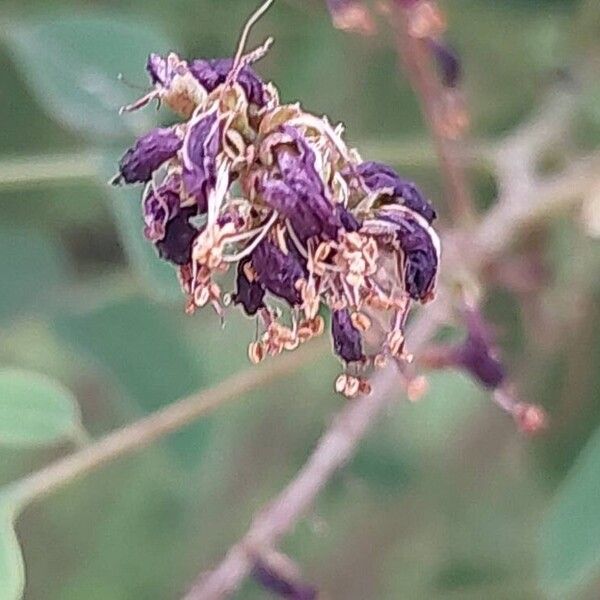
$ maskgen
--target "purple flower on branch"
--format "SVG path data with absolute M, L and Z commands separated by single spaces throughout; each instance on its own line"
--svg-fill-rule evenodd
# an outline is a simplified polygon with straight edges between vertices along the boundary
M 230 297 L 247 315 L 258 316 L 259 332 L 247 350 L 252 363 L 293 349 L 324 332 L 324 322 L 318 310 L 326 304 L 332 312 L 331 330 L 334 352 L 346 363 L 360 363 L 361 374 L 345 372 L 336 379 L 335 389 L 349 398 L 371 390 L 365 372 L 382 366 L 389 357 L 404 358 L 404 328 L 411 298 L 425 302 L 433 296 L 439 260 L 439 242 L 430 224 L 435 218 L 435 210 L 416 186 L 382 163 L 360 161 L 357 153 L 344 144 L 342 124 L 333 126 L 328 119 L 305 112 L 299 104 L 279 105 L 277 90 L 262 81 L 249 65 L 263 56 L 271 41 L 244 55 L 245 29 L 236 58 L 183 60 L 176 54 L 148 56 L 147 69 L 154 88 L 123 111 L 137 110 L 154 100 L 163 102 L 184 119 L 174 128 L 156 129 L 139 139 L 121 160 L 119 182 L 148 182 L 142 205 L 146 237 L 154 243 L 160 256 L 177 266 L 188 313 L 210 304 L 222 318 L 228 295 L 219 278 L 233 267 L 237 271 L 235 291 Z M 330 3 L 341 27 L 366 24 L 361 1 Z M 373 310 L 389 314 L 384 338 L 362 336 L 371 328 Z M 290 307 L 272 306 L 274 298 L 284 300 Z M 476 339 L 469 346 L 476 355 Z

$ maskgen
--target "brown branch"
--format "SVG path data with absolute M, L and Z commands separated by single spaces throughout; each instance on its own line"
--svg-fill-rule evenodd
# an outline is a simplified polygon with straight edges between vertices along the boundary
M 473 222 L 475 214 L 474 206 L 464 164 L 461 158 L 462 154 L 460 140 L 450 136 L 447 130 L 448 112 L 445 91 L 435 72 L 430 52 L 425 39 L 418 38 L 411 34 L 409 22 L 411 7 L 407 8 L 395 1 L 391 16 L 396 38 L 398 56 L 405 69 L 408 79 L 419 100 L 424 118 L 431 132 L 438 157 L 447 203 L 454 221 L 458 224 L 469 224 Z

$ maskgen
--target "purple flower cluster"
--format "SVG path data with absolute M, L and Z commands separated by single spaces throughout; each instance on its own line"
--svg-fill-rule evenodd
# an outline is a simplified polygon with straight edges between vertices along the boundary
M 336 389 L 349 397 L 369 390 L 365 373 L 390 358 L 404 358 L 403 326 L 412 303 L 429 301 L 434 296 L 440 253 L 438 237 L 432 227 L 436 212 L 420 190 L 385 164 L 361 161 L 356 150 L 347 147 L 342 137 L 342 127 L 304 111 L 299 104 L 281 104 L 275 87 L 262 81 L 250 64 L 264 53 L 259 50 L 237 59 L 198 59 L 188 62 L 171 53 L 167 57 L 151 54 L 146 67 L 154 90 L 126 109 L 138 109 L 156 98 L 184 118 L 175 127 L 155 129 L 140 138 L 123 156 L 114 183 L 146 183 L 142 206 L 146 238 L 154 244 L 160 257 L 176 266 L 189 313 L 210 303 L 220 315 L 230 299 L 260 323 L 260 333 L 248 350 L 253 363 L 297 346 L 324 331 L 324 321 L 319 312 L 322 306 L 329 307 L 334 351 L 344 363 L 345 371 L 336 382 Z M 218 278 L 231 268 L 236 267 L 235 289 L 224 295 Z

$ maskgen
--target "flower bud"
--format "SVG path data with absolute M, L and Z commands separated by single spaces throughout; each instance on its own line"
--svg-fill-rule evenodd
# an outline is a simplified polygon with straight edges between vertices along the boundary
M 165 162 L 174 157 L 183 144 L 182 140 L 173 128 L 156 128 L 139 138 L 133 147 L 124 154 L 119 164 L 119 174 L 113 183 L 118 183 L 122 181 L 126 183 L 149 182 L 153 173 Z

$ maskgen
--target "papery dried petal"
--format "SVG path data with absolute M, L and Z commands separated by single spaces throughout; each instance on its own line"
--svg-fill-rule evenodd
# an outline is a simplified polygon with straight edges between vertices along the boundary
M 356 169 L 367 189 L 372 193 L 388 194 L 400 203 L 423 217 L 428 223 L 432 223 L 437 215 L 431 204 L 414 183 L 402 178 L 389 166 L 379 162 L 370 161 L 359 164 Z
M 174 128 L 156 128 L 139 138 L 133 147 L 124 154 L 119 164 L 119 176 L 114 180 L 116 184 L 122 181 L 126 183 L 148 182 L 152 178 L 152 174 L 164 163 L 175 156 L 184 143 Z
M 162 258 L 177 265 L 184 265 L 190 262 L 193 242 L 198 232 L 198 231 L 190 222 L 190 218 L 198 214 L 195 208 L 184 208 L 173 218 L 166 225 L 164 238 L 156 243 L 159 255 Z
M 335 353 L 347 362 L 359 361 L 363 359 L 364 355 L 362 349 L 362 340 L 360 332 L 353 324 L 350 313 L 346 308 L 341 310 L 336 310 L 332 312 L 332 334 Z
M 252 254 L 252 264 L 256 272 L 258 280 L 269 292 L 285 300 L 292 305 L 298 305 L 301 301 L 301 295 L 297 284 L 304 276 L 304 269 L 298 260 L 291 254 L 286 254 L 270 241 L 264 240 L 257 247 Z
M 246 270 L 248 265 L 251 264 L 249 258 L 238 263 L 236 283 L 236 291 L 232 298 L 235 304 L 241 304 L 247 315 L 255 315 L 258 310 L 264 306 L 265 289 L 256 279 L 252 280 L 249 279 Z

